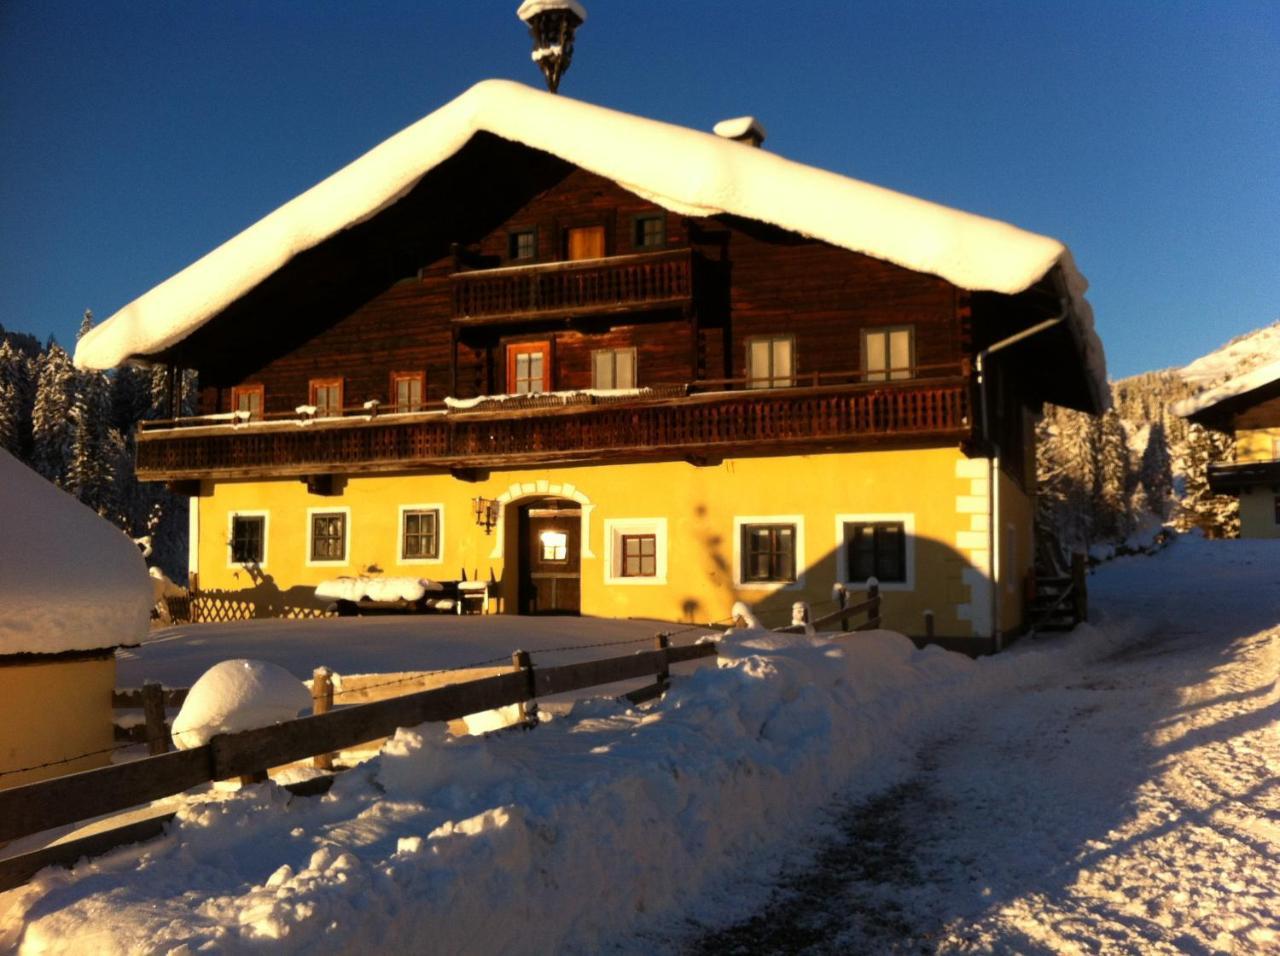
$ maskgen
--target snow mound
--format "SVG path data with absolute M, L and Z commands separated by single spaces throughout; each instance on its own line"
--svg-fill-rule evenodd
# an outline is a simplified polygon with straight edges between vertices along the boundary
M 40 653 L 48 654 L 140 643 L 148 634 L 150 609 L 153 603 L 151 582 L 141 552 L 124 533 L 9 454 L 0 449 L 0 514 L 4 515 L 0 546 L 0 654 Z
M 394 576 L 384 577 L 359 575 L 354 577 L 346 576 L 321 581 L 315 588 L 316 598 L 357 602 L 363 599 L 379 602 L 394 602 L 399 601 L 414 602 L 422 599 L 427 592 L 443 590 L 440 584 L 427 579 Z
M 1076 330 L 1099 397 L 1107 394 L 1104 355 L 1084 293 L 1088 286 L 1063 242 L 992 219 L 954 209 L 806 165 L 708 133 L 623 113 L 502 80 L 487 80 L 392 137 L 123 308 L 83 337 L 74 356 L 79 368 L 111 368 L 132 356 L 154 354 L 182 340 L 304 251 L 388 208 L 481 131 L 559 156 L 679 215 L 702 217 L 731 214 L 766 223 L 916 271 L 942 277 L 963 289 L 1014 294 L 1024 291 L 1056 268 L 1061 268 Z
M 311 696 L 306 687 L 284 668 L 267 662 L 239 659 L 222 662 L 209 669 L 194 684 L 172 726 L 173 742 L 178 749 L 193 749 L 207 743 L 214 735 L 254 729 L 293 719 L 311 706 Z

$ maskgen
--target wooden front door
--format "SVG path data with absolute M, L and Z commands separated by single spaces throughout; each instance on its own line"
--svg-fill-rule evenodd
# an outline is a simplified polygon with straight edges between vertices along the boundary
M 551 502 L 524 506 L 520 511 L 520 614 L 578 614 L 580 610 L 580 551 L 581 509 L 568 503 Z

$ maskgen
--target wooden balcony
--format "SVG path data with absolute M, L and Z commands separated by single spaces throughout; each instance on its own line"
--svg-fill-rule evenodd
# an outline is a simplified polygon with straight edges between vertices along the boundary
M 686 306 L 692 302 L 694 283 L 693 255 L 689 248 L 669 251 L 454 273 L 451 278 L 454 323 L 469 325 L 499 323 L 522 319 L 605 314 Z
M 210 424 L 207 419 L 151 424 L 137 435 L 137 472 L 140 479 L 172 481 L 193 479 L 373 473 L 423 469 L 464 471 L 534 465 L 674 459 L 713 460 L 727 456 L 841 449 L 860 446 L 963 441 L 970 435 L 969 382 L 963 376 L 904 382 L 689 393 L 697 386 L 670 386 L 636 395 L 597 397 L 590 396 L 540 397 L 526 408 L 516 401 L 499 403 L 497 407 L 323 419 Z

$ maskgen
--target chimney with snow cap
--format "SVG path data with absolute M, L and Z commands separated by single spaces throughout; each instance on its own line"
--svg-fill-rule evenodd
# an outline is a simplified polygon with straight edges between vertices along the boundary
M 517 11 L 517 16 L 528 25 L 533 42 L 532 58 L 542 72 L 550 92 L 556 93 L 560 81 L 570 64 L 573 52 L 574 32 L 586 21 L 586 12 L 579 0 L 524 0 Z
M 756 147 L 761 147 L 767 135 L 767 131 L 761 122 L 752 116 L 743 116 L 718 122 L 713 128 L 713 132 L 718 136 L 747 144 Z

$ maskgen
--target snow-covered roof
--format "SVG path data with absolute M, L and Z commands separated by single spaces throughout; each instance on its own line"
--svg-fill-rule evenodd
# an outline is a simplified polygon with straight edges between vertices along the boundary
M 454 100 L 395 135 L 120 310 L 80 340 L 75 357 L 78 367 L 104 369 L 133 357 L 155 354 L 182 340 L 301 253 L 337 233 L 373 217 L 407 194 L 427 173 L 458 152 L 480 131 L 551 153 L 678 214 L 705 217 L 727 213 L 770 224 L 917 271 L 939 276 L 966 290 L 1017 294 L 1060 266 L 1086 359 L 1099 395 L 1106 395 L 1105 359 L 1084 294 L 1088 283 L 1074 267 L 1068 248 L 1058 240 L 796 162 L 707 133 L 612 110 L 502 80 L 481 82 Z
M 573 12 L 585 23 L 587 17 L 585 9 L 578 0 L 524 0 L 517 10 L 517 16 L 522 20 L 527 21 L 539 13 L 561 10 L 567 10 Z
M 1239 397 L 1280 380 L 1280 359 L 1257 367 L 1246 373 L 1230 379 L 1196 396 L 1176 403 L 1173 407 L 1174 413 L 1181 417 L 1189 417 L 1205 411 L 1227 400 Z
M 154 587 L 137 546 L 122 532 L 80 502 L 0 449 L 0 509 L 4 530 L 0 537 L 0 654 L 48 654 L 140 643 L 147 635 Z

